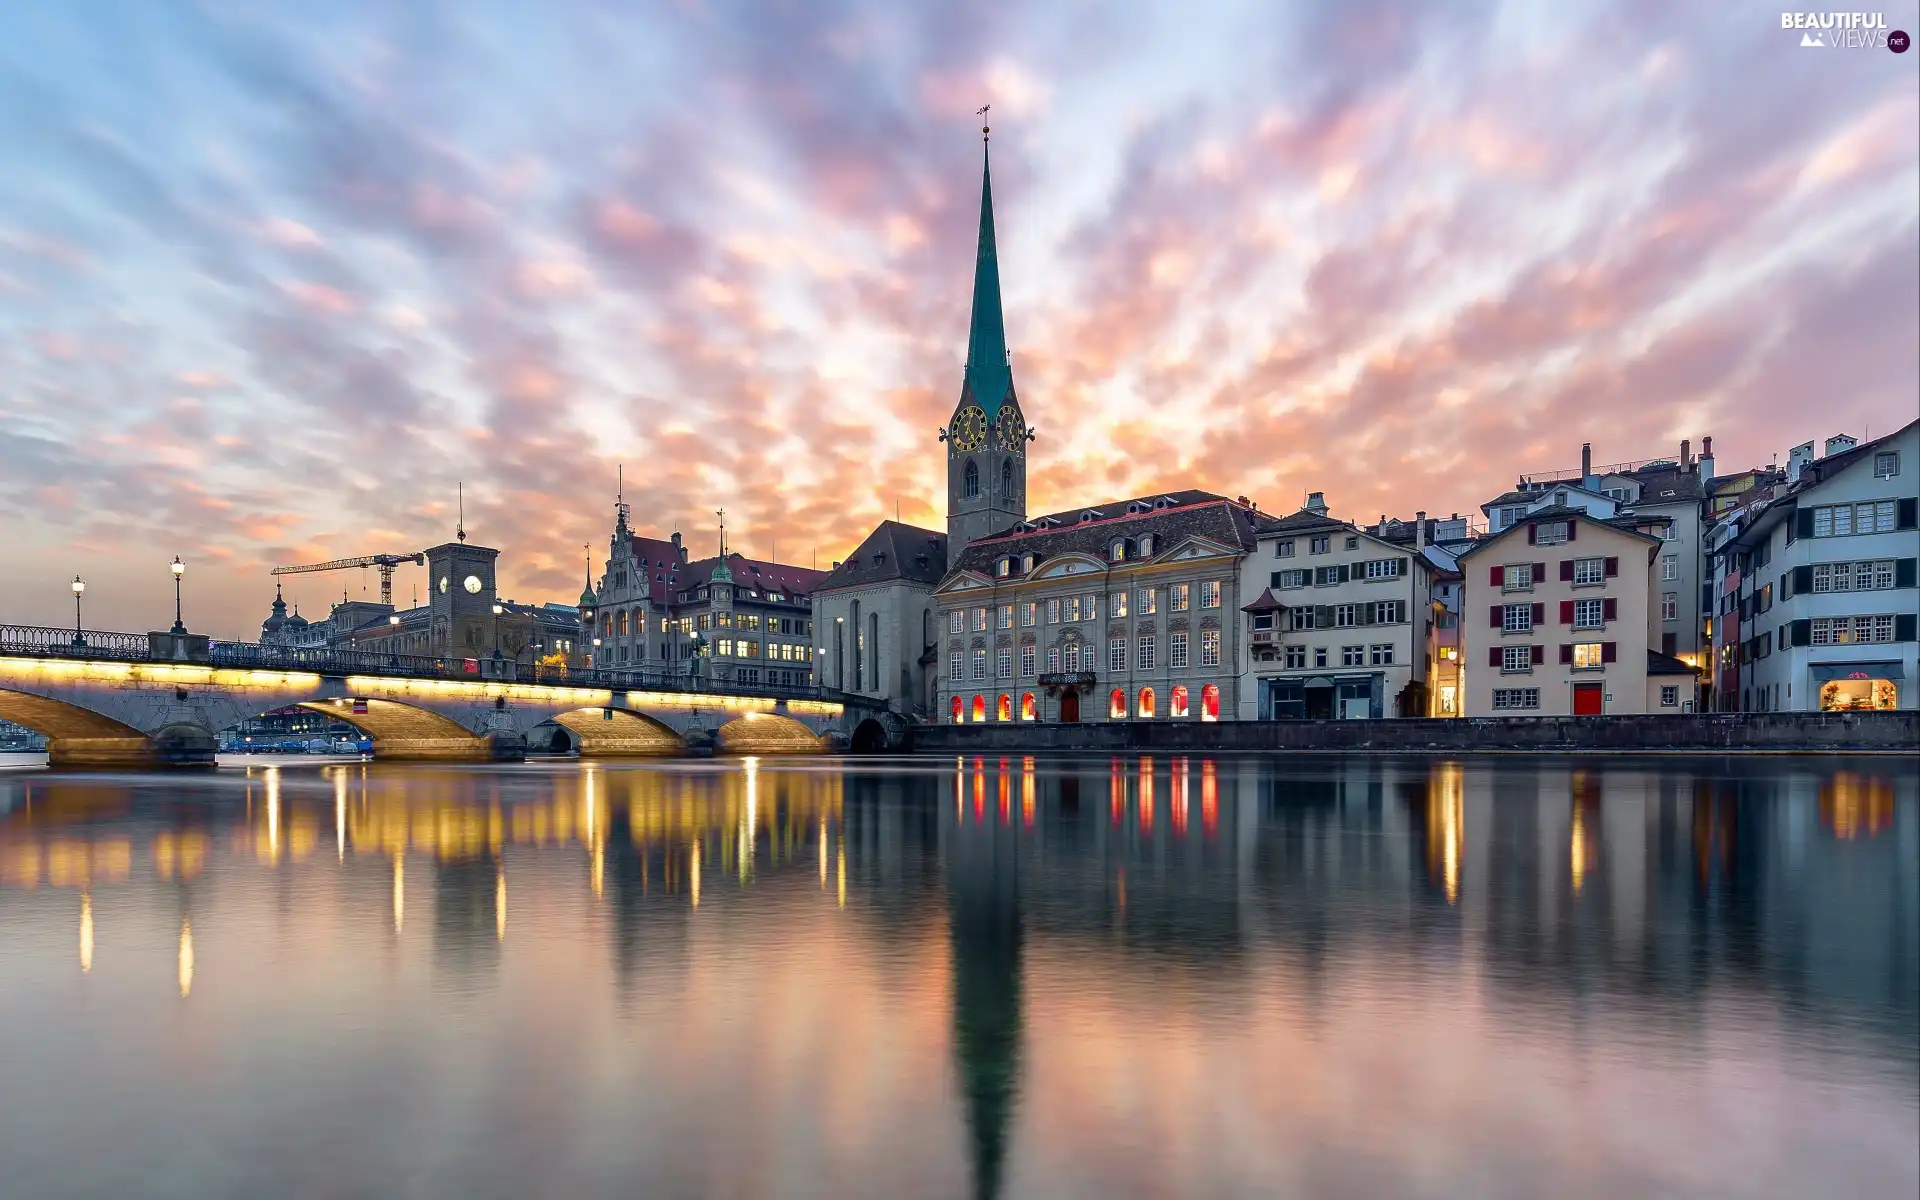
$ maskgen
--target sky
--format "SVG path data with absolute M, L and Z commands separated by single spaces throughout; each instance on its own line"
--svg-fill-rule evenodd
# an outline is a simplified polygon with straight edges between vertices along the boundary
M 1035 512 L 1177 487 L 1200 487 L 1286 512 L 1320 490 L 1339 517 L 1472 512 L 1524 472 L 1571 468 L 1588 440 L 1599 463 L 1667 456 L 1712 434 L 1719 468 L 1769 462 L 1803 439 L 1891 432 L 1920 406 L 1920 52 L 1802 47 L 1774 9 L 1719 3 L 1252 2 L 1232 4 L 742 2 L 486 4 L 16 3 L 0 43 L 0 622 L 70 623 L 72 576 L 85 576 L 88 628 L 165 628 L 172 557 L 185 559 L 188 625 L 223 637 L 258 632 L 277 564 L 424 548 L 452 537 L 460 485 L 471 540 L 502 548 L 502 592 L 532 602 L 577 597 L 588 543 L 604 558 L 619 467 L 638 527 L 712 553 L 722 507 L 734 550 L 825 568 L 885 516 L 943 528 L 946 460 L 936 436 L 960 393 L 980 184 L 979 106 L 990 103 L 998 239 L 1014 377 L 1035 441 L 1029 495 Z M 294 577 L 307 616 L 378 585 L 358 572 Z M 1885 11 L 1888 27 L 1920 32 L 1909 0 Z M 409 567 L 396 580 L 403 604 L 425 580 Z

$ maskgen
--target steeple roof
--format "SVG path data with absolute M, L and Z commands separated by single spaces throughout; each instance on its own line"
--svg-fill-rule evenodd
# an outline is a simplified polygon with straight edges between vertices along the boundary
M 961 401 L 962 408 L 970 402 L 981 407 L 989 421 L 996 417 L 1001 407 L 1014 397 L 1001 296 L 991 192 L 990 159 L 983 148 L 983 179 L 975 277 L 971 314 L 968 355 Z

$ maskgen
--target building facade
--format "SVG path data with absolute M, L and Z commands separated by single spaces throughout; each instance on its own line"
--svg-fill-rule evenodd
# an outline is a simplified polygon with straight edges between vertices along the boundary
M 935 720 L 939 646 L 933 591 L 947 571 L 947 535 L 893 521 L 884 521 L 844 560 L 837 562 L 812 592 L 813 650 L 816 682 L 826 687 L 884 699 L 898 712 L 923 720 Z
M 1433 568 L 1420 545 L 1400 545 L 1329 515 L 1320 493 L 1313 493 L 1306 508 L 1260 527 L 1256 550 L 1240 573 L 1240 609 L 1246 623 L 1238 716 L 1242 719 L 1367 719 L 1432 716 L 1436 697 L 1432 689 L 1437 612 L 1432 593 Z M 1424 520 L 1414 538 L 1424 535 Z
M 1920 560 L 1920 423 L 1913 424 L 1865 446 L 1831 438 L 1826 456 L 1813 460 L 1811 442 L 1795 448 L 1788 464 L 1785 489 L 1752 511 L 1721 546 L 1724 607 L 1722 657 L 1729 668 L 1722 701 L 1743 711 L 1839 711 L 1920 708 L 1916 690 L 1916 621 L 1920 614 L 1920 591 L 1916 591 L 1916 562 Z
M 1692 670 L 1670 676 L 1678 660 L 1647 647 L 1649 585 L 1664 542 L 1634 527 L 1630 519 L 1609 522 L 1581 508 L 1554 506 L 1532 510 L 1466 551 L 1459 560 L 1463 578 L 1463 669 L 1467 715 L 1604 715 L 1694 711 L 1698 698 Z

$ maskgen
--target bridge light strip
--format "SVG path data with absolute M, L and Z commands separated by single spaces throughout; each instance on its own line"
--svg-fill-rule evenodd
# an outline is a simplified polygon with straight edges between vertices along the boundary
M 643 691 L 630 691 L 625 695 L 629 706 L 675 709 L 687 711 L 718 710 L 736 712 L 772 712 L 777 702 L 766 698 L 733 696 L 704 693 L 690 693 Z
M 264 688 L 307 688 L 320 686 L 321 676 L 315 673 L 209 667 L 200 665 L 48 660 L 0 657 L 0 676 L 29 676 L 55 681 L 166 685 L 211 685 L 233 689 Z
M 609 705 L 614 697 L 611 690 L 543 685 L 475 681 L 400 679 L 376 676 L 350 676 L 345 681 L 346 686 L 354 695 L 375 697 L 398 695 L 419 698 L 487 700 L 500 699 L 533 703 L 564 703 L 585 707 Z

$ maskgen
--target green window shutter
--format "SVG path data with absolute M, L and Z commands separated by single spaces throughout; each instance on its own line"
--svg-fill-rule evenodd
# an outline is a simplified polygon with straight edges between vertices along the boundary
M 1349 565 L 1342 564 L 1338 569 L 1339 573 L 1338 578 L 1340 583 L 1346 583 L 1351 581 L 1351 569 Z
M 1799 538 L 1809 538 L 1813 536 L 1813 528 L 1814 514 L 1812 510 L 1804 508 L 1798 510 L 1795 515 L 1795 535 Z
M 1897 528 L 1901 530 L 1910 530 L 1920 527 L 1920 498 L 1906 497 L 1897 500 Z
M 1904 558 L 1895 561 L 1895 586 L 1901 588 L 1912 588 L 1916 586 L 1916 558 Z
M 1895 619 L 1895 642 L 1916 642 L 1916 623 L 1920 622 L 1920 618 L 1913 614 L 1898 614 Z
M 1791 644 L 1796 647 L 1810 645 L 1811 639 L 1810 635 L 1811 619 L 1799 619 L 1790 622 Z
M 1270 575 L 1270 587 L 1279 588 L 1281 583 L 1281 572 L 1277 571 L 1273 571 Z
M 1813 573 L 1813 566 L 1798 566 L 1792 570 L 1792 591 L 1796 594 L 1811 592 L 1813 587 L 1812 579 Z

